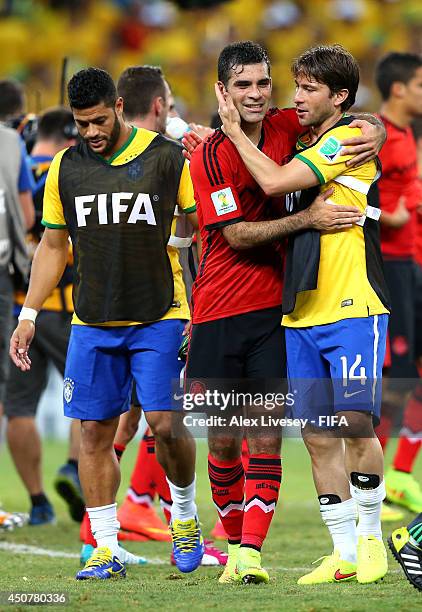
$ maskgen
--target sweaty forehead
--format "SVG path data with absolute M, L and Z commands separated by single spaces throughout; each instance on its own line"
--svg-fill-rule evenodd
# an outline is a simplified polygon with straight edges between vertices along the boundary
M 230 77 L 229 82 L 233 82 L 238 80 L 247 81 L 253 81 L 262 79 L 269 78 L 268 65 L 264 62 L 256 64 L 240 64 L 234 65 L 231 69 L 231 73 Z

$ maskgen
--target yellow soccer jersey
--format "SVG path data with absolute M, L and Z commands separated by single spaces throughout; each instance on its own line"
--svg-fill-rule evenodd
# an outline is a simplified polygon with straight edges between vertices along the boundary
M 388 312 L 368 280 L 364 228 L 355 224 L 352 228 L 337 232 L 321 232 L 320 245 L 320 256 L 317 289 L 297 293 L 295 308 L 291 313 L 283 317 L 283 325 L 290 327 L 306 327 L 331 323 L 348 318 L 364 317 Z M 360 135 L 361 130 L 342 125 L 329 130 L 316 142 L 309 146 L 303 138 L 297 145 L 299 152 L 296 157 L 311 168 L 319 180 L 322 192 L 334 187 L 334 194 L 329 198 L 330 203 L 357 206 L 364 214 L 367 204 L 367 194 L 377 175 L 376 163 L 372 161 L 357 167 L 349 168 L 345 163 L 351 156 L 340 156 L 341 140 Z
M 49 228 L 66 229 L 66 225 L 59 190 L 59 173 L 60 165 L 65 149 L 57 154 L 53 160 L 46 181 L 43 206 L 43 225 Z M 177 249 L 170 246 L 167 249 L 174 280 L 174 304 L 162 319 L 190 319 L 190 313 Z M 149 145 L 157 135 L 157 133 L 134 127 L 130 137 L 123 147 L 107 160 L 110 165 L 122 165 L 141 154 Z M 188 163 L 185 161 L 179 185 L 177 201 L 178 208 L 185 214 L 195 212 L 196 208 L 194 198 L 193 187 L 189 171 Z M 123 326 L 136 325 L 143 322 L 127 321 L 111 321 L 101 324 L 107 326 Z M 73 324 L 85 324 L 74 313 L 72 321 Z M 175 232 L 176 218 L 172 222 L 171 234 Z

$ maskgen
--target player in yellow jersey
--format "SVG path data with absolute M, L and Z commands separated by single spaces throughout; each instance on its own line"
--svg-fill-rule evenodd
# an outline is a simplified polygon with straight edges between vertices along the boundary
M 308 420 L 304 432 L 304 439 L 311 457 L 314 479 L 319 498 L 321 515 L 332 536 L 334 550 L 316 570 L 299 579 L 299 585 L 356 580 L 361 583 L 375 582 L 387 573 L 386 551 L 382 539 L 380 514 L 385 492 L 382 450 L 373 429 L 379 420 L 382 366 L 384 358 L 388 310 L 388 299 L 383 276 L 377 225 L 379 211 L 372 197 L 378 171 L 376 161 L 370 161 L 358 166 L 348 163 L 350 159 L 341 142 L 349 137 L 353 116 L 344 115 L 354 102 L 359 80 L 359 70 L 355 59 L 339 45 L 309 49 L 294 62 L 292 69 L 296 85 L 295 103 L 299 120 L 306 132 L 298 143 L 298 152 L 292 161 L 281 168 L 255 148 L 240 128 L 239 117 L 231 99 L 217 83 L 216 90 L 225 130 L 237 148 L 250 172 L 268 195 L 292 194 L 285 199 L 290 213 L 308 207 L 318 191 L 332 190 L 330 203 L 356 205 L 362 212 L 362 219 L 352 228 L 337 232 L 302 231 L 289 240 L 283 298 L 283 323 L 286 327 L 286 339 L 288 374 L 292 391 L 296 388 L 294 415 Z M 357 510 L 359 522 L 356 528 Z
M 75 311 L 68 351 L 64 384 L 65 415 L 81 419 L 81 439 L 79 472 L 92 530 L 98 547 L 76 579 L 123 577 L 125 557 L 117 542 L 118 523 L 115 500 L 120 474 L 113 443 L 120 415 L 128 409 L 130 392 L 133 378 L 148 422 L 156 438 L 157 456 L 166 471 L 173 500 L 171 524 L 175 559 L 180 571 L 191 572 L 201 563 L 203 542 L 196 513 L 195 496 L 195 444 L 182 423 L 182 414 L 172 402 L 172 379 L 178 378 L 180 369 L 176 354 L 184 326 L 167 249 L 173 218 L 175 202 L 184 210 L 193 206 L 193 190 L 188 169 L 178 144 L 156 133 L 130 126 L 123 119 L 123 103 L 109 74 L 97 68 L 89 68 L 74 75 L 68 84 L 68 98 L 81 139 L 80 143 L 57 155 L 53 161 L 46 182 L 43 217 L 46 229 L 33 261 L 29 290 L 11 341 L 10 354 L 16 366 L 25 371 L 31 367 L 28 349 L 35 332 L 35 318 L 43 303 L 60 278 L 65 264 L 69 234 L 72 240 L 74 255 L 74 280 L 73 299 Z

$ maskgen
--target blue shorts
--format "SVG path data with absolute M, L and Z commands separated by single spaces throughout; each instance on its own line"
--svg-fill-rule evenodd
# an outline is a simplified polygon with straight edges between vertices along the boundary
M 168 319 L 149 324 L 126 327 L 100 327 L 77 325 L 72 326 L 67 356 L 64 383 L 64 416 L 86 420 L 104 420 L 114 418 L 129 409 L 131 387 L 134 380 L 139 401 L 144 411 L 162 411 L 174 409 L 172 402 L 172 380 L 179 378 L 183 364 L 178 359 L 178 351 L 181 341 L 185 322 L 181 320 L 172 320 Z
M 363 318 L 345 319 L 335 323 L 304 328 L 286 328 L 287 367 L 289 382 L 289 391 L 294 394 L 292 413 L 295 418 L 308 419 L 309 423 L 318 427 L 328 427 L 332 422 L 329 418 L 342 411 L 364 411 L 372 414 L 375 425 L 379 423 L 381 404 L 381 379 L 385 353 L 388 319 L 387 313 Z

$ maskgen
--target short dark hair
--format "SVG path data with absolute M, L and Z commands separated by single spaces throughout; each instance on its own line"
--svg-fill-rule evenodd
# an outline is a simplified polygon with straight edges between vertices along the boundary
M 24 92 L 22 84 L 13 79 L 0 80 L 0 119 L 2 120 L 24 113 Z
M 37 140 L 52 140 L 59 142 L 77 137 L 78 132 L 73 117 L 72 112 L 68 109 L 64 107 L 56 107 L 47 110 L 41 115 L 38 121 L 38 127 Z
M 70 107 L 78 109 L 84 109 L 92 107 L 102 103 L 110 107 L 114 106 L 117 98 L 116 88 L 113 80 L 109 73 L 101 69 L 94 67 L 90 67 L 79 71 L 73 75 L 68 84 L 68 96 Z
M 422 66 L 422 56 L 417 54 L 402 52 L 391 52 L 381 58 L 376 67 L 375 76 L 376 83 L 383 100 L 387 100 L 390 96 L 391 92 L 391 88 L 394 82 L 400 82 L 406 84 L 412 79 L 417 69 Z
M 231 75 L 231 70 L 237 66 L 241 66 L 255 64 L 266 63 L 269 75 L 271 70 L 270 61 L 267 52 L 261 45 L 252 41 L 241 41 L 230 44 L 223 48 L 218 59 L 218 79 L 226 86 Z
M 327 86 L 332 94 L 338 93 L 340 90 L 347 89 L 349 93 L 347 98 L 341 105 L 341 109 L 345 111 L 354 105 L 359 82 L 359 66 L 354 56 L 341 46 L 336 44 L 331 46 L 322 45 L 311 48 L 306 51 L 292 63 L 292 73 L 295 78 L 301 74 Z
M 117 85 L 117 89 L 118 95 L 122 97 L 124 101 L 124 113 L 127 119 L 133 119 L 138 116 L 143 117 L 148 114 L 154 98 L 159 97 L 165 99 L 166 95 L 164 76 L 160 67 L 156 66 L 142 65 L 144 66 L 135 66 L 127 68 L 120 76 Z

